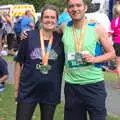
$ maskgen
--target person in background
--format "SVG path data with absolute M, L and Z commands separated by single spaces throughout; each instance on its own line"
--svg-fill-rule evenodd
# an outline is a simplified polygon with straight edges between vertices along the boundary
M 53 120 L 56 107 L 60 102 L 61 90 L 61 86 L 63 70 L 64 62 L 64 49 L 63 44 L 61 39 L 63 35 L 55 31 L 56 26 L 58 18 L 58 12 L 56 7 L 52 5 L 45 5 L 42 10 L 41 13 L 41 28 L 36 30 L 32 30 L 27 32 L 28 35 L 26 39 L 21 41 L 21 44 L 16 57 L 15 58 L 16 63 L 15 64 L 15 71 L 14 75 L 15 83 L 15 88 L 17 100 L 16 119 L 17 120 L 31 120 L 32 118 L 33 113 L 37 105 L 38 104 L 39 104 L 41 113 L 41 120 Z
M 120 4 L 120 0 L 116 0 L 116 4 Z
M 3 24 L 4 23 L 0 22 L 0 55 L 1 57 L 2 46 L 3 48 L 2 44 L 3 44 L 2 38 L 3 34 L 3 29 L 2 28 Z
M 32 18 L 32 14 L 30 10 L 28 10 L 24 13 L 26 14 L 22 17 L 21 24 L 22 33 L 24 30 L 33 30 L 35 26 L 34 23 L 33 19 Z
M 71 18 L 67 10 L 67 8 L 64 8 L 64 11 L 59 15 L 58 20 L 57 26 L 58 28 L 61 24 L 69 22 L 71 19 Z
M 40 29 L 40 17 L 39 15 L 37 22 L 35 24 L 35 29 Z
M 6 34 L 5 24 L 2 18 L 4 17 L 0 16 L 0 55 L 4 55 L 1 53 L 3 53 L 5 44 L 6 40 L 5 42 L 6 38 L 5 40 L 6 36 L 5 38 Z M 7 51 L 6 52 L 7 54 Z
M 2 39 L 3 43 L 3 47 L 6 46 L 7 47 L 6 43 L 7 45 L 7 38 L 6 40 L 7 35 L 6 26 L 6 20 L 4 16 L 5 15 L 1 15 L 1 21 L 3 25 L 2 26 L 3 34 Z
M 5 82 L 8 78 L 8 72 L 7 63 L 1 56 L 0 59 L 0 92 L 4 91 L 5 87 Z
M 13 27 L 13 23 L 9 15 L 7 14 L 5 14 L 4 17 L 4 21 L 6 22 L 5 26 L 7 37 L 7 41 L 8 51 L 8 55 L 13 56 L 15 55 L 15 51 L 14 50 L 16 44 L 15 35 Z
M 20 43 L 20 35 L 22 31 L 22 27 L 21 24 L 22 18 L 18 16 L 17 15 L 14 25 L 14 29 L 16 36 L 16 41 L 17 39 L 16 44 L 16 49 L 18 50 Z
M 92 0 L 91 2 L 93 5 L 93 7 L 98 7 L 99 8 L 99 12 L 101 12 L 105 13 L 106 8 L 105 10 L 106 7 L 105 4 L 106 6 L 106 0 Z
M 118 79 L 117 84 L 116 82 L 114 87 L 118 89 L 120 89 L 120 4 L 116 3 L 113 8 L 113 15 L 114 17 L 111 22 L 111 29 L 110 27 L 111 31 L 110 32 L 109 31 L 110 35 L 112 35 L 113 45 L 115 50 L 116 56 L 116 63 L 117 71 Z

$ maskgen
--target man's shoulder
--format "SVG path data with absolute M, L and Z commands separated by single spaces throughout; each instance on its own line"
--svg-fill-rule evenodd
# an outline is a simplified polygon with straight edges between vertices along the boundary
M 107 33 L 106 29 L 102 26 L 104 25 L 101 25 L 100 23 L 96 25 L 96 30 L 100 31 L 101 32 L 106 32 Z

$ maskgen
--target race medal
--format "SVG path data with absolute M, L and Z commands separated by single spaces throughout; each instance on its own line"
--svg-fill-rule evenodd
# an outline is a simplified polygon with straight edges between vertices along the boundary
M 43 74 L 48 74 L 48 72 L 51 68 L 51 66 L 49 65 L 41 65 L 40 68 L 40 72 Z
M 48 74 L 48 72 L 51 68 L 52 67 L 48 64 L 48 60 L 51 49 L 53 40 L 53 35 L 51 35 L 49 41 L 47 49 L 45 51 L 45 47 L 43 37 L 43 32 L 44 31 L 40 30 L 40 41 L 41 45 L 42 59 L 42 63 L 41 63 L 39 68 L 41 73 L 44 74 Z
M 75 57 L 76 61 L 80 63 L 78 64 L 82 64 L 83 62 L 83 57 L 81 53 L 77 52 L 76 51 Z
M 84 39 L 85 32 L 87 23 L 87 21 L 85 20 L 82 27 L 80 34 L 80 38 L 78 38 L 78 36 L 76 32 L 76 30 L 74 26 L 74 24 L 72 28 L 74 40 L 75 48 L 75 52 L 76 50 L 75 55 L 75 60 L 77 65 L 80 66 L 81 66 L 81 65 L 86 63 L 84 58 L 83 57 L 82 53 L 81 53 Z
M 71 69 L 75 69 L 80 67 L 80 65 L 78 61 L 76 59 L 77 55 L 76 57 L 76 53 L 72 52 L 74 53 L 69 53 L 67 56 L 67 66 Z

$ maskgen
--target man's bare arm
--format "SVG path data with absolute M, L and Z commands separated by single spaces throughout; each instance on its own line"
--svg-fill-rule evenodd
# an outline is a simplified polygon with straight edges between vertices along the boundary
M 100 44 L 102 44 L 104 51 L 105 51 L 103 55 L 99 56 L 93 56 L 88 54 L 84 55 L 85 58 L 87 62 L 94 63 L 98 63 L 110 60 L 114 58 L 115 58 L 115 53 L 114 49 L 112 45 L 112 42 L 109 38 L 109 36 L 105 29 L 99 24 L 97 24 L 96 29 L 96 33 L 97 37 L 100 42 Z

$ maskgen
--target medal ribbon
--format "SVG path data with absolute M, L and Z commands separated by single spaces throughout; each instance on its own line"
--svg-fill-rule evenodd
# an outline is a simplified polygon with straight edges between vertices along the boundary
M 46 51 L 45 52 L 45 47 L 43 37 L 43 32 L 44 31 L 40 30 L 40 41 L 41 45 L 42 59 L 42 64 L 44 65 L 48 65 L 48 60 L 51 49 L 53 40 L 53 36 L 52 34 L 49 40 L 48 46 Z
M 87 21 L 85 20 L 82 27 L 80 34 L 80 38 L 79 39 L 75 29 L 74 24 L 72 28 L 74 40 L 76 52 L 80 52 L 82 49 L 83 43 L 85 32 L 86 24 L 87 26 Z

